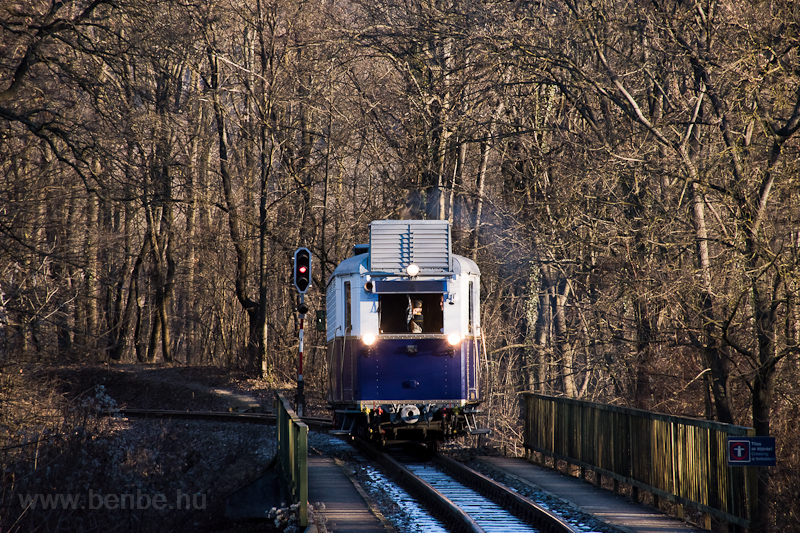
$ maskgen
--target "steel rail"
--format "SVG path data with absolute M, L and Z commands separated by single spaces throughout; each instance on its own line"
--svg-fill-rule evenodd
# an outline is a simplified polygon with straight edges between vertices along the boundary
M 110 415 L 119 414 L 126 417 L 147 418 L 172 418 L 202 420 L 272 424 L 276 424 L 276 415 L 269 413 L 247 413 L 216 411 L 192 411 L 170 410 L 127 408 L 123 408 L 106 414 Z M 315 417 L 301 417 L 302 421 L 312 427 L 332 427 L 333 423 L 331 419 Z
M 454 460 L 437 454 L 433 456 L 432 463 L 439 471 L 498 505 L 535 529 L 544 533 L 578 533 L 582 530 L 527 498 Z M 354 444 L 359 451 L 381 466 L 393 479 L 427 508 L 430 513 L 452 531 L 483 532 L 483 527 L 456 503 L 388 454 L 379 451 L 363 441 L 355 440 Z
M 578 533 L 582 530 L 518 493 L 478 472 L 450 458 L 440 455 L 435 455 L 432 462 L 445 473 L 506 509 L 519 518 L 544 533 Z
M 364 455 L 368 457 L 383 468 L 394 480 L 421 503 L 431 514 L 435 518 L 440 521 L 451 531 L 457 533 L 484 533 L 483 529 L 461 508 L 411 471 L 387 454 L 377 450 L 372 446 L 356 438 L 352 444 Z

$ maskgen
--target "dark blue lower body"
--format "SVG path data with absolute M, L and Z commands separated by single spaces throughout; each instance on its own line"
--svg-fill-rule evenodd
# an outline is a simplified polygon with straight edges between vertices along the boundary
M 444 338 L 420 337 L 409 336 L 404 338 L 379 338 L 372 346 L 366 347 L 358 338 L 344 337 L 335 338 L 328 346 L 329 376 L 329 401 L 335 405 L 357 405 L 362 408 L 387 403 L 437 404 L 457 406 L 480 401 L 478 349 L 475 339 L 468 338 L 455 347 L 449 345 Z

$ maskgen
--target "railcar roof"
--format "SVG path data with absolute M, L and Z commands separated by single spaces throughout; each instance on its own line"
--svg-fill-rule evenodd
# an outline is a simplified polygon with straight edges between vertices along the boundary
M 480 270 L 476 263 L 470 259 L 466 257 L 458 255 L 453 254 L 452 257 L 454 261 L 454 269 L 455 273 L 460 274 L 464 273 L 473 274 L 480 274 Z
M 348 274 L 362 273 L 367 272 L 367 266 L 369 255 L 367 254 L 361 254 L 354 256 L 352 256 L 344 260 L 335 268 L 328 281 L 333 277 Z
M 365 253 L 353 256 L 342 261 L 335 269 L 328 280 L 328 284 L 332 278 L 343 275 L 360 274 L 364 274 L 369 273 L 368 267 L 369 261 L 369 253 Z M 452 254 L 451 257 L 453 261 L 453 274 L 479 274 L 480 271 L 476 263 L 470 259 L 460 255 Z

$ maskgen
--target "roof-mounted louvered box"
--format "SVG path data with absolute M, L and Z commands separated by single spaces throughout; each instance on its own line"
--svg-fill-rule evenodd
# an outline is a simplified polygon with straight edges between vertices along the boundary
M 403 273 L 409 264 L 416 264 L 422 273 L 451 272 L 451 239 L 449 222 L 437 220 L 382 220 L 372 222 L 370 226 L 370 270 L 374 272 L 392 272 Z

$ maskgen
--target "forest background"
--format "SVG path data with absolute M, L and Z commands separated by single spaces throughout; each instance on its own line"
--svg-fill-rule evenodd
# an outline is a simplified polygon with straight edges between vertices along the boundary
M 474 258 L 482 270 L 482 318 L 488 351 L 488 408 L 498 446 L 519 446 L 518 391 L 531 390 L 745 425 L 778 438 L 778 467 L 762 473 L 761 488 L 774 528 L 800 522 L 800 368 L 800 202 L 798 129 L 800 125 L 800 7 L 795 1 L 559 0 L 545 1 L 361 0 L 72 0 L 1 1 L 0 12 L 0 365 L 103 361 L 226 366 L 284 384 L 295 379 L 297 342 L 296 292 L 291 282 L 291 253 L 301 245 L 313 251 L 315 282 L 307 297 L 312 312 L 323 309 L 325 280 L 354 244 L 368 242 L 369 221 L 394 218 L 448 219 L 452 224 L 454 252 Z M 306 378 L 311 388 L 323 387 L 325 338 L 312 330 L 306 338 Z

